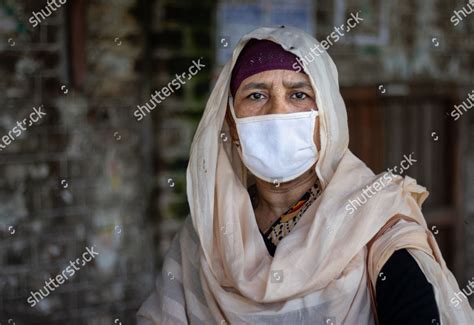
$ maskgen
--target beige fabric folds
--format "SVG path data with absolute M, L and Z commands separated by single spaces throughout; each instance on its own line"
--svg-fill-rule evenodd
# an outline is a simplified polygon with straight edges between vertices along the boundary
M 411 178 L 396 176 L 351 215 L 346 208 L 348 202 L 360 196 L 364 188 L 380 179 L 383 175 L 376 175 L 348 150 L 349 137 L 345 104 L 340 94 L 336 67 L 327 53 L 317 56 L 305 69 L 317 94 L 317 104 L 319 109 L 321 145 L 320 156 L 315 169 L 323 187 L 323 193 L 308 209 L 291 232 L 280 243 L 273 258 L 269 255 L 259 232 L 247 189 L 253 177 L 247 173 L 227 132 L 227 142 L 220 134 L 229 130 L 224 118 L 229 92 L 230 72 L 242 48 L 250 38 L 270 39 L 301 58 L 308 54 L 318 42 L 308 34 L 291 27 L 264 27 L 256 30 L 244 36 L 234 50 L 232 59 L 224 66 L 211 94 L 193 140 L 187 172 L 187 195 L 191 213 L 183 227 L 175 237 L 165 259 L 163 268 L 151 295 L 138 312 L 138 324 L 331 324 L 374 324 L 367 281 L 368 275 L 375 285 L 381 267 L 395 250 L 403 247 L 407 248 L 434 287 L 442 324 L 473 324 L 473 312 L 466 301 L 457 309 L 448 302 L 460 288 L 447 268 L 434 238 L 428 229 L 420 208 L 428 193 Z M 389 219 L 398 214 L 407 215 L 417 222 L 400 221 L 374 243 L 368 256 L 367 244 Z

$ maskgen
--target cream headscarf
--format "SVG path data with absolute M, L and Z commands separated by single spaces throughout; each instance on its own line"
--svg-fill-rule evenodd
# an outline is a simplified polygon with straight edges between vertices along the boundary
M 345 105 L 339 91 L 337 68 L 327 53 L 317 56 L 305 69 L 316 93 L 319 112 L 321 145 L 320 156 L 315 168 L 324 190 L 320 197 L 309 207 L 293 230 L 280 242 L 274 256 L 270 257 L 258 228 L 247 189 L 250 179 L 228 134 L 228 126 L 224 119 L 227 103 L 232 68 L 245 43 L 251 38 L 272 40 L 299 57 L 307 56 L 318 42 L 312 37 L 298 29 L 290 27 L 264 27 L 244 35 L 234 50 L 232 58 L 223 68 L 208 101 L 192 143 L 187 174 L 187 195 L 191 212 L 183 227 L 175 237 L 165 259 L 162 272 L 151 295 L 138 312 L 139 324 L 278 324 L 375 324 L 369 292 L 368 277 L 374 286 L 382 266 L 396 249 L 406 248 L 415 259 L 434 289 L 442 324 L 472 324 L 474 313 L 466 301 L 456 309 L 448 300 L 459 290 L 459 286 L 446 266 L 434 237 L 428 229 L 420 208 L 428 193 L 411 178 L 396 176 L 392 181 L 352 214 L 345 208 L 349 200 L 360 196 L 363 189 L 378 179 L 368 167 L 348 150 L 349 138 Z M 401 220 L 374 242 L 369 253 L 366 246 L 390 218 L 399 214 L 411 217 L 412 221 Z

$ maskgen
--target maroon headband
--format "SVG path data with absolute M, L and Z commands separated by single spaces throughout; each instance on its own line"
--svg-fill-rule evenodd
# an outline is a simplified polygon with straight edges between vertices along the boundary
M 291 70 L 297 72 L 303 72 L 303 69 L 297 60 L 297 56 L 292 53 L 285 50 L 277 43 L 267 40 L 250 39 L 246 44 L 240 53 L 235 64 L 232 72 L 230 88 L 232 96 L 234 97 L 240 85 L 246 78 L 263 71 L 280 69 Z

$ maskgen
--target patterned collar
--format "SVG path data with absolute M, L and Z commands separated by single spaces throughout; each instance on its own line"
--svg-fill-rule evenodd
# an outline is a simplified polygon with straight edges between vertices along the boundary
M 263 237 L 269 253 L 273 256 L 279 242 L 292 230 L 309 206 L 320 196 L 321 192 L 319 181 L 318 181 L 307 191 L 282 214 L 265 233 L 260 232 Z M 256 189 L 255 184 L 251 186 L 248 189 L 254 210 L 257 202 Z

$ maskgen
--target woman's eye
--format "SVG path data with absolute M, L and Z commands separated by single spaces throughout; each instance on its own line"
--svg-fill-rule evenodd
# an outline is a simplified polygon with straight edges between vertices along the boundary
M 299 99 L 302 100 L 307 98 L 309 96 L 306 93 L 302 92 L 297 92 L 293 94 L 292 96 L 293 98 L 293 96 L 297 98 L 295 99 Z
M 249 95 L 248 98 L 251 98 L 253 100 L 259 100 L 263 98 L 264 96 L 263 94 L 259 93 L 253 93 Z

